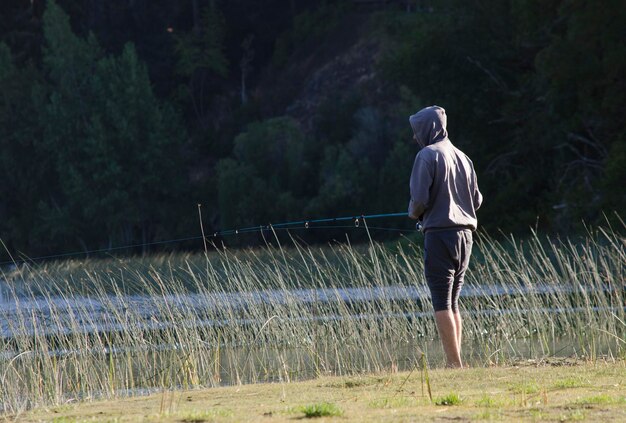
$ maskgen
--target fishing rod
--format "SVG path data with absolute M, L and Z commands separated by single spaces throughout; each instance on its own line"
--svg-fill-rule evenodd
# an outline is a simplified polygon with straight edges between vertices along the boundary
M 389 217 L 394 217 L 407 216 L 407 212 L 398 212 L 396 213 L 376 214 L 366 215 L 362 214 L 358 215 L 308 220 L 302 220 L 285 222 L 273 224 L 251 226 L 239 229 L 232 229 L 214 232 L 212 237 L 216 237 L 268 230 L 275 229 L 294 229 L 300 227 L 307 229 L 311 228 L 315 225 L 321 223 L 331 223 L 347 221 L 353 221 L 356 228 L 359 227 L 362 221 L 366 219 L 375 219 Z
M 275 229 L 284 230 L 305 228 L 303 229 L 326 229 L 339 228 L 336 226 L 320 226 L 320 224 L 326 224 L 340 222 L 353 221 L 354 227 L 359 228 L 362 223 L 366 220 L 407 216 L 407 212 L 398 212 L 396 213 L 373 214 L 365 215 L 366 214 L 327 218 L 305 220 L 289 221 L 272 224 L 260 225 L 217 231 L 208 236 L 197 236 L 182 238 L 119 246 L 97 249 L 54 254 L 30 258 L 0 262 L 0 266 L 52 259 L 73 257 L 92 254 L 112 252 L 120 250 L 144 247 L 156 245 L 163 245 L 203 239 L 206 240 L 211 238 L 215 239 L 219 237 L 266 231 Z M 390 228 L 376 228 L 388 230 Z M 345 226 L 342 228 L 349 228 L 349 226 Z

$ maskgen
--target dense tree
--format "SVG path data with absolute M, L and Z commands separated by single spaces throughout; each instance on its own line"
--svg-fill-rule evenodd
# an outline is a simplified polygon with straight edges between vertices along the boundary
M 181 92 L 185 99 L 189 99 L 194 113 L 201 126 L 207 126 L 210 120 L 207 120 L 208 109 L 212 95 L 216 92 L 220 82 L 228 73 L 228 62 L 224 55 L 224 19 L 213 0 L 210 5 L 202 10 L 201 17 L 191 32 L 175 35 L 176 43 L 175 50 L 178 56 L 177 72 L 186 78 L 188 82 Z
M 353 8 L 351 2 L 216 0 L 134 2 L 21 0 L 0 4 L 0 237 L 14 249 L 32 254 L 189 235 L 195 231 L 195 203 L 202 202 L 207 230 L 301 218 L 404 210 L 406 204 L 408 175 L 416 149 L 410 138 L 407 116 L 424 106 L 436 103 L 448 109 L 450 138 L 473 158 L 486 199 L 479 218 L 490 229 L 523 230 L 536 223 L 550 231 L 574 231 L 581 220 L 596 222 L 626 207 L 622 186 L 626 176 L 626 127 L 622 117 L 626 90 L 626 2 L 611 0 L 600 6 L 581 0 L 438 0 L 418 2 L 420 7 Z M 378 65 L 354 80 L 337 73 L 338 65 L 359 67 L 363 48 Z M 335 78 L 342 84 L 326 84 L 324 78 Z M 407 221 L 390 222 L 406 228 Z
M 218 165 L 219 185 L 219 208 L 223 227 L 228 227 L 258 222 L 267 223 L 288 218 L 297 218 L 303 211 L 314 187 L 311 183 L 313 169 L 308 159 L 310 148 L 296 121 L 285 116 L 250 124 L 246 131 L 236 137 L 233 154 L 234 159 L 224 159 Z
M 73 228 L 72 234 L 82 240 L 102 240 L 105 232 L 109 241 L 129 243 L 138 237 L 144 241 L 153 239 L 171 209 L 168 205 L 174 202 L 182 185 L 182 164 L 177 158 L 184 133 L 174 112 L 154 97 L 145 67 L 139 60 L 132 45 L 127 45 L 119 56 L 106 55 L 102 52 L 93 36 L 83 39 L 73 34 L 67 16 L 54 2 L 50 2 L 44 17 L 44 32 L 46 43 L 43 61 L 49 80 L 51 94 L 42 111 L 43 149 L 54 165 L 56 183 L 39 205 L 41 216 L 46 223 L 42 228 L 42 234 L 53 235 L 58 227 Z
M 6 44 L 0 43 L 0 109 L 0 182 L 0 236 L 13 248 L 23 251 L 29 246 L 29 242 L 36 242 L 32 235 L 33 222 L 38 220 L 37 206 L 39 199 L 46 195 L 48 186 L 44 181 L 50 181 L 52 174 L 50 159 L 45 153 L 42 143 L 43 139 L 43 129 L 40 121 L 41 109 L 44 100 L 45 90 L 41 73 L 31 64 L 19 67 Z
M 507 230 L 520 229 L 533 224 L 539 215 L 545 228 L 567 230 L 580 218 L 596 220 L 606 198 L 611 198 L 613 207 L 623 203 L 623 195 L 605 197 L 602 193 L 620 174 L 610 163 L 607 152 L 612 149 L 620 156 L 624 124 L 619 111 L 623 105 L 623 76 L 625 63 L 623 51 L 625 4 L 617 1 L 606 7 L 599 7 L 583 1 L 519 2 L 482 1 L 462 2 L 453 0 L 445 3 L 433 13 L 399 18 L 400 25 L 389 28 L 399 42 L 387 60 L 387 74 L 404 82 L 421 97 L 446 106 L 450 115 L 450 134 L 475 159 L 487 199 L 481 217 Z
M 558 18 L 562 23 L 553 29 L 550 35 L 550 42 L 537 56 L 539 84 L 545 94 L 545 101 L 554 123 L 559 129 L 558 148 L 563 150 L 559 168 L 560 177 L 557 192 L 566 216 L 570 219 L 582 218 L 588 220 L 596 218 L 603 209 L 623 210 L 626 205 L 626 195 L 621 193 L 626 174 L 623 169 L 626 135 L 626 124 L 622 116 L 626 105 L 626 25 L 626 5 L 620 1 L 605 2 L 602 7 L 579 0 L 568 0 L 561 3 L 558 10 Z

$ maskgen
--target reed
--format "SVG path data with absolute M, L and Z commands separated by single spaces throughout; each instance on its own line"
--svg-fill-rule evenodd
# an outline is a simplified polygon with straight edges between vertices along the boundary
M 347 375 L 426 368 L 425 354 L 431 367 L 442 363 L 424 277 L 420 245 L 407 241 L 394 245 L 371 242 L 367 245 L 336 244 L 324 247 L 308 247 L 292 241 L 261 249 L 236 250 L 220 249 L 210 254 L 173 254 L 131 259 L 75 260 L 32 266 L 19 266 L 2 274 L 6 288 L 0 310 L 0 389 L 1 413 L 17 413 L 29 408 L 80 400 L 123 397 L 157 391 L 270 381 L 283 383 L 323 375 Z M 478 236 L 460 307 L 465 317 L 464 358 L 475 366 L 507 363 L 522 358 L 540 360 L 559 355 L 573 355 L 589 359 L 626 357 L 625 322 L 626 239 L 614 229 L 597 229 L 579 241 L 548 239 L 534 234 L 523 242 L 512 238 L 500 241 L 485 235 Z

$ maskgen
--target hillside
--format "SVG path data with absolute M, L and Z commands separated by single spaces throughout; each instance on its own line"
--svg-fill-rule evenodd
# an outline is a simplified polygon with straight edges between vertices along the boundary
M 9 251 L 20 251 L 28 256 L 138 244 L 147 252 L 149 242 L 190 237 L 198 233 L 197 204 L 203 203 L 206 231 L 285 220 L 366 213 L 395 212 L 406 208 L 408 172 L 417 149 L 411 142 L 406 116 L 434 103 L 447 109 L 450 139 L 473 159 L 485 201 L 478 217 L 489 232 L 525 233 L 528 227 L 559 234 L 584 232 L 585 224 L 620 220 L 616 213 L 626 208 L 626 196 L 621 188 L 626 176 L 626 128 L 622 115 L 626 104 L 625 3 L 616 1 L 600 9 L 580 0 L 517 3 L 448 1 L 411 2 L 347 1 L 336 2 L 271 0 L 261 3 L 248 0 L 179 2 L 156 0 L 149 9 L 136 1 L 119 8 L 115 3 L 40 0 L 0 5 L 0 179 L 0 231 Z M 343 234 L 328 232 L 308 240 L 323 243 Z M 194 243 L 180 243 L 166 248 L 198 248 Z M 405 222 L 389 222 L 390 227 L 400 228 Z
M 384 82 L 378 73 L 377 64 L 380 58 L 383 43 L 373 32 L 370 13 L 352 13 L 338 20 L 329 31 L 318 39 L 313 39 L 298 46 L 282 66 L 269 65 L 264 72 L 255 93 L 257 97 L 263 104 L 263 109 L 269 114 L 279 115 L 286 114 L 295 118 L 307 129 L 313 129 L 312 119 L 322 104 L 332 98 L 348 96 L 355 92 L 370 97 L 372 103 L 376 93 L 381 93 Z

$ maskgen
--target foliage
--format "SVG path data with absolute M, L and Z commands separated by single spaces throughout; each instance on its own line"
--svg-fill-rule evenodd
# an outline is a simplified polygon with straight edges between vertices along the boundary
M 435 398 L 451 392 L 468 399 L 459 406 L 477 405 L 471 400 L 488 391 L 495 401 L 480 401 L 479 406 L 499 407 L 502 399 L 546 395 L 546 387 L 568 386 L 576 378 L 593 381 L 587 388 L 580 387 L 574 392 L 558 392 L 552 397 L 610 394 L 609 398 L 585 398 L 584 403 L 624 404 L 623 372 L 626 334 L 624 237 L 609 228 L 601 228 L 581 240 L 534 236 L 521 242 L 512 239 L 505 244 L 484 236 L 475 245 L 480 260 L 472 261 L 461 306 L 473 312 L 464 314 L 464 360 L 472 366 L 460 372 L 433 368 L 445 365 L 443 353 L 431 343 L 437 332 L 423 274 L 421 251 L 414 245 L 391 249 L 382 244 L 310 246 L 289 242 L 279 248 L 223 249 L 206 254 L 164 254 L 124 259 L 111 258 L 64 261 L 37 265 L 26 264 L 5 273 L 0 344 L 0 399 L 7 413 L 16 414 L 33 405 L 50 412 L 49 405 L 60 404 L 73 408 L 68 399 L 90 399 L 95 391 L 114 399 L 151 390 L 166 396 L 170 389 L 185 389 L 185 395 L 194 395 L 195 388 L 270 382 L 276 389 L 268 397 L 292 399 L 301 405 L 329 397 L 312 396 L 305 402 L 288 388 L 294 380 L 341 374 L 343 381 L 312 382 L 326 392 L 341 392 L 336 399 L 347 414 L 348 399 L 374 388 L 380 395 L 362 398 L 361 409 L 425 406 L 434 390 Z M 471 373 L 481 373 L 484 384 L 496 381 L 499 387 L 473 386 L 471 394 L 458 379 Z M 370 372 L 377 374 L 362 383 L 344 379 Z M 438 400 L 450 404 L 458 401 L 453 395 Z M 551 380 L 536 377 L 550 368 Z M 189 406 L 214 403 L 194 400 Z M 414 369 L 410 374 L 400 376 L 397 372 Z M 593 373 L 582 372 L 584 362 Z M 216 408 L 214 418 L 225 417 Z M 602 369 L 614 374 L 609 380 Z M 494 377 L 483 377 L 496 370 Z
M 177 56 L 177 72 L 186 79 L 186 84 L 179 88 L 182 102 L 191 101 L 193 113 L 206 126 L 205 120 L 210 104 L 212 94 L 219 90 L 219 84 L 228 73 L 228 61 L 224 54 L 224 45 L 225 27 L 224 18 L 213 0 L 209 6 L 202 10 L 200 22 L 191 31 L 175 35 L 175 52 Z
M 217 8 L 215 2 L 211 2 L 209 6 L 202 11 L 202 27 L 189 34 L 178 35 L 176 38 L 177 43 L 176 50 L 179 56 L 178 70 L 182 75 L 189 76 L 199 69 L 206 69 L 220 76 L 225 76 L 228 71 L 228 64 L 223 52 L 224 24 L 224 19 Z
M 244 224 L 248 225 L 260 222 L 264 224 L 281 219 L 296 218 L 306 203 L 311 190 L 310 177 L 312 170 L 307 160 L 309 152 L 307 142 L 296 121 L 287 117 L 281 117 L 250 124 L 246 131 L 237 136 L 235 140 L 232 159 L 223 159 L 217 164 L 219 199 L 219 208 L 223 227 L 232 227 Z
M 307 405 L 302 407 L 302 412 L 306 418 L 327 417 L 336 416 L 340 416 L 343 414 L 340 408 L 338 408 L 335 404 L 329 403 L 317 403 L 315 404 Z
M 623 42 L 626 32 L 622 23 L 626 17 L 626 4 L 618 1 L 608 2 L 602 9 L 578 0 L 569 0 L 561 3 L 558 9 L 558 18 L 565 22 L 552 32 L 550 42 L 537 56 L 536 62 L 550 113 L 561 123 L 563 132 L 559 138 L 559 147 L 565 149 L 559 170 L 562 175 L 559 182 L 559 194 L 567 206 L 567 215 L 572 218 L 594 218 L 604 208 L 613 206 L 618 210 L 626 205 L 626 196 L 614 194 L 622 189 L 615 177 L 620 178 L 625 174 L 616 172 L 616 164 L 622 160 L 626 136 L 626 125 L 620 115 L 626 105 L 623 93 L 626 89 L 626 47 Z
M 458 405 L 462 403 L 462 400 L 457 393 L 451 393 L 447 395 L 436 399 L 434 403 L 437 405 L 445 406 Z
M 35 235 L 52 241 L 61 239 L 83 243 L 102 240 L 130 243 L 138 234 L 141 240 L 151 240 L 166 221 L 181 185 L 182 163 L 176 159 L 183 133 L 173 109 L 155 99 L 145 66 L 139 59 L 133 46 L 128 44 L 119 56 L 105 55 L 92 34 L 85 39 L 76 36 L 71 30 L 68 16 L 51 0 L 43 17 L 44 39 L 43 69 L 46 79 L 32 85 L 30 98 L 19 105 L 33 111 L 29 119 L 34 130 L 41 130 L 33 136 L 17 133 L 12 137 L 19 137 L 9 150 L 16 150 L 20 142 L 36 142 L 35 157 L 42 156 L 41 169 L 33 173 L 39 182 L 46 180 L 45 191 L 27 190 L 30 205 L 36 213 Z M 10 160 L 23 160 L 30 155 L 15 151 Z M 7 50 L 3 48 L 3 60 L 7 60 Z M 35 200 L 30 192 L 40 194 Z M 18 215 L 12 215 L 12 219 L 23 219 Z M 18 169 L 11 177 L 20 176 Z M 8 67 L 7 73 L 17 72 Z M 18 189 L 25 184 L 18 181 Z
M 49 187 L 42 181 L 50 181 L 52 173 L 50 160 L 42 147 L 43 131 L 40 117 L 42 104 L 46 91 L 41 73 L 32 65 L 20 67 L 14 63 L 14 58 L 6 44 L 0 43 L 0 118 L 0 180 L 0 237 L 13 248 L 18 248 L 27 242 L 33 224 L 37 219 L 37 202 L 45 196 Z
M 621 209 L 626 196 L 613 194 L 623 170 L 612 163 L 622 163 L 625 126 L 618 110 L 623 110 L 624 72 L 626 68 L 623 51 L 624 28 L 621 24 L 626 13 L 624 2 L 613 2 L 605 8 L 598 8 L 583 1 L 465 2 L 452 0 L 439 5 L 432 14 L 416 14 L 410 17 L 393 15 L 388 21 L 388 31 L 397 41 L 383 64 L 387 77 L 403 81 L 414 91 L 431 103 L 444 104 L 449 112 L 451 138 L 475 160 L 486 200 L 481 217 L 507 230 L 519 228 L 521 222 L 530 225 L 540 215 L 542 223 L 554 230 L 572 230 L 579 219 L 598 220 L 601 210 Z
M 294 51 L 298 51 L 303 45 L 309 47 L 320 41 L 333 28 L 338 24 L 340 18 L 346 14 L 350 7 L 350 3 L 346 1 L 339 1 L 329 2 L 324 0 L 312 10 L 306 10 L 297 15 L 293 19 L 292 28 L 276 38 L 272 60 L 272 64 L 277 67 L 286 65 Z
M 588 405 L 603 404 L 626 404 L 626 397 L 622 396 L 613 396 L 606 394 L 599 395 L 593 396 L 588 397 L 580 398 L 575 403 Z
M 489 230 L 520 231 L 535 225 L 551 232 L 583 231 L 582 222 L 619 221 L 613 211 L 626 208 L 622 186 L 626 176 L 626 126 L 624 122 L 626 67 L 626 2 L 609 0 L 602 8 L 582 0 L 467 1 L 449 0 L 419 2 L 419 7 L 387 5 L 383 11 L 355 7 L 352 2 L 218 0 L 201 3 L 155 0 L 149 9 L 134 1 L 121 8 L 113 2 L 39 1 L 0 4 L 0 213 L 0 235 L 10 248 L 30 255 L 191 236 L 197 231 L 190 209 L 201 201 L 209 230 L 311 217 L 399 211 L 406 207 L 408 177 L 415 151 L 406 117 L 425 105 L 440 104 L 448 111 L 450 138 L 473 159 L 485 201 L 478 218 Z M 368 74 L 368 82 L 347 81 L 344 89 L 328 92 L 317 79 L 330 64 L 343 64 L 356 47 L 369 48 L 377 64 Z M 310 241 L 328 240 L 336 234 L 320 234 Z M 346 36 L 346 27 L 356 22 L 353 38 Z

